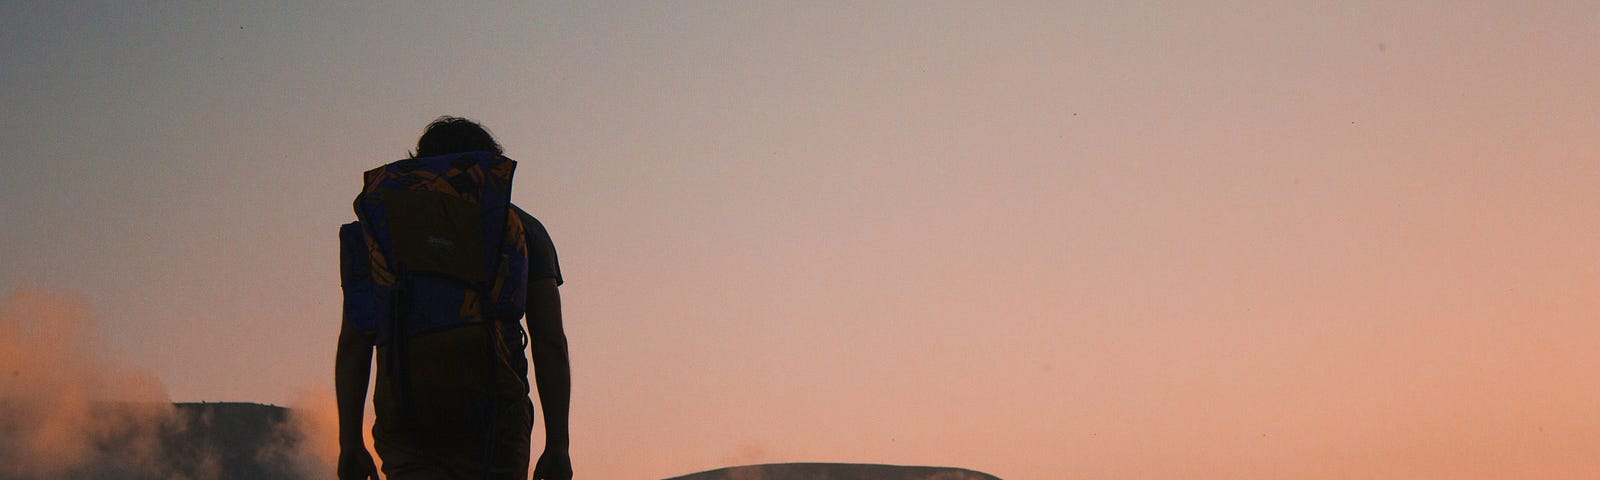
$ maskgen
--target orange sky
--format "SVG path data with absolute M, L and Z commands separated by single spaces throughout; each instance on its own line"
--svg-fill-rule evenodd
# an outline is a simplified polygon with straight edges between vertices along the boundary
M 158 377 L 174 400 L 289 402 L 329 384 L 338 313 L 335 226 L 349 220 L 360 171 L 404 155 L 429 119 L 451 113 L 484 121 L 521 163 L 514 199 L 550 228 L 569 282 L 562 288 L 575 369 L 573 454 L 588 478 L 658 478 L 745 462 L 844 461 L 962 466 L 1013 479 L 1081 478 L 1534 479 L 1593 478 L 1600 470 L 1600 322 L 1600 193 L 1600 7 L 1584 2 L 1364 2 L 1312 7 L 1268 2 L 1142 2 L 985 5 L 877 1 L 867 6 L 697 4 L 540 5 L 486 8 L 309 7 L 305 10 L 0 4 L 0 260 L 0 288 L 34 287 L 86 297 L 114 357 Z

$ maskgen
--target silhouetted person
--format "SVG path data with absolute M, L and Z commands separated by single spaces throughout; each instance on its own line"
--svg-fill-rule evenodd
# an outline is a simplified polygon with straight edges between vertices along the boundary
M 532 474 L 535 479 L 571 479 L 568 427 L 570 370 L 557 286 L 563 283 L 553 244 L 541 223 L 509 202 L 510 177 L 516 163 L 504 157 L 500 146 L 482 126 L 462 118 L 442 117 L 426 127 L 413 157 L 370 171 L 356 205 L 359 221 L 341 227 L 341 281 L 346 299 L 335 364 L 340 449 L 338 472 L 340 479 L 377 479 L 376 467 L 361 434 L 368 382 L 375 351 L 378 365 L 373 397 L 376 420 L 372 433 L 385 476 L 392 480 L 425 479 L 528 479 L 533 417 L 525 346 L 530 346 L 537 389 L 545 417 L 546 443 Z M 525 313 L 526 333 L 515 317 Z

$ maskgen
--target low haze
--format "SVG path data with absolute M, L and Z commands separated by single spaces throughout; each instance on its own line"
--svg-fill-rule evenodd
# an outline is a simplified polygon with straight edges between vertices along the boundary
M 579 478 L 658 479 L 738 464 L 811 461 L 956 466 L 1015 480 L 1064 478 L 1323 479 L 1593 479 L 1600 465 L 1600 67 L 1600 6 L 1592 2 L 1064 2 L 989 4 L 884 1 L 863 3 L 519 3 L 477 7 L 304 5 L 295 9 L 38 2 L 0 2 L 0 293 L 23 300 L 59 291 L 96 323 L 110 378 L 134 378 L 176 401 L 239 401 L 308 405 L 307 431 L 325 431 L 340 310 L 336 227 L 351 220 L 361 171 L 405 156 L 428 121 L 448 113 L 484 122 L 519 163 L 513 199 L 549 228 L 567 282 L 561 289 L 573 363 L 572 455 Z M 27 397 L 45 386 L 10 380 L 0 397 Z

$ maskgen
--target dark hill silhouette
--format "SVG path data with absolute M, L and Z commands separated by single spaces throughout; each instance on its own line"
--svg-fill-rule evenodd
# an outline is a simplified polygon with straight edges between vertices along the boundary
M 730 467 L 671 478 L 666 480 L 1001 480 L 994 476 L 979 472 L 957 468 L 829 463 L 784 463 L 778 464 L 753 465 Z
M 199 465 L 195 467 L 213 467 L 219 478 L 234 479 L 282 479 L 299 477 L 284 459 L 271 454 L 292 447 L 296 440 L 288 435 L 283 424 L 287 420 L 288 408 L 250 403 L 179 403 L 174 405 L 185 424 L 181 433 L 164 435 L 166 450 L 175 462 L 187 458 L 209 458 L 216 462 L 212 465 Z

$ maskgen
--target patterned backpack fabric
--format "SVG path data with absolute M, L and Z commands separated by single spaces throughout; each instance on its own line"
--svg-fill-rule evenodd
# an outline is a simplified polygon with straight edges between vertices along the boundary
M 343 255 L 362 255 L 366 258 L 345 258 L 343 271 L 347 321 L 374 334 L 374 344 L 399 346 L 414 336 L 461 325 L 503 321 L 514 322 L 524 314 L 528 255 L 522 223 L 509 205 L 515 161 L 491 152 L 471 152 L 397 161 L 364 173 L 365 185 L 353 204 L 359 222 L 340 228 Z

